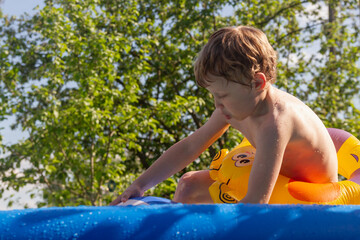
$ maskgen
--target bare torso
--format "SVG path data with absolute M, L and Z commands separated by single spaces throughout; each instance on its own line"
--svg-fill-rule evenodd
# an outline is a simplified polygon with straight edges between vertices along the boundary
M 277 89 L 273 88 L 268 97 L 267 102 L 269 102 L 266 114 L 256 121 L 252 119 L 245 119 L 242 121 L 238 121 L 231 119 L 227 122 L 233 127 L 243 133 L 248 139 L 252 145 L 256 148 L 256 141 L 263 135 L 258 131 L 261 131 L 261 123 L 275 115 L 282 119 L 284 127 L 291 132 L 290 139 L 285 150 L 283 160 L 280 171 L 281 174 L 295 180 L 318 183 L 333 182 L 337 182 L 337 159 L 336 150 L 329 134 L 321 121 L 312 110 L 299 100 L 291 95 Z

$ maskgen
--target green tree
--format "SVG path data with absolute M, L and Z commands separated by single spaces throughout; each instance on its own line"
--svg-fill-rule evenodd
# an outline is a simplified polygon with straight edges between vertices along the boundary
M 353 102 L 358 93 L 359 71 L 359 6 L 356 1 L 260 1 L 216 0 L 210 1 L 188 0 L 166 1 L 144 0 L 120 1 L 98 0 L 46 0 L 44 8 L 31 18 L 25 17 L 18 19 L 6 17 L 1 18 L 0 36 L 1 40 L 0 55 L 1 82 L 0 87 L 0 120 L 13 116 L 17 117 L 13 127 L 28 132 L 29 137 L 25 140 L 11 145 L 2 145 L 4 155 L 0 160 L 0 177 L 5 186 L 16 190 L 30 183 L 37 184 L 42 191 L 44 200 L 39 206 L 92 205 L 106 205 L 115 195 L 109 191 L 116 185 L 116 192 L 124 190 L 132 180 L 155 160 L 172 144 L 190 134 L 203 124 L 215 108 L 209 93 L 195 84 L 192 64 L 196 55 L 214 30 L 231 25 L 252 25 L 264 31 L 279 54 L 277 86 L 297 96 L 311 106 L 325 122 L 328 127 L 339 127 L 355 133 L 359 132 L 358 110 Z M 239 141 L 240 133 L 230 130 L 196 161 L 184 171 L 195 169 L 206 168 L 216 151 L 224 147 L 231 148 Z M 171 197 L 181 173 L 148 192 L 155 195 Z M 224 16 L 224 9 L 232 9 L 233 14 Z M 330 14 L 322 14 L 324 9 L 332 9 Z M 26 168 L 19 169 L 21 162 L 26 162 Z

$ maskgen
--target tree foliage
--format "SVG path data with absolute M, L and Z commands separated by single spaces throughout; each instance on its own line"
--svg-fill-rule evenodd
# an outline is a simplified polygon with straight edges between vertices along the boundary
M 45 0 L 45 7 L 32 17 L 17 18 L 5 16 L 1 17 L 0 38 L 0 67 L 1 73 L 0 112 L 1 120 L 15 115 L 16 120 L 12 127 L 28 133 L 28 138 L 15 144 L 2 144 L 3 155 L 0 161 L 0 176 L 7 189 L 11 188 L 17 190 L 28 184 L 36 184 L 41 191 L 44 200 L 38 206 L 93 205 L 104 205 L 114 198 L 113 187 L 119 193 L 170 146 L 194 131 L 204 123 L 214 109 L 210 94 L 196 85 L 192 66 L 194 59 L 213 31 L 222 27 L 232 25 L 251 25 L 264 30 L 279 56 L 277 87 L 298 97 L 312 107 L 328 127 L 339 127 L 351 132 L 359 137 L 359 110 L 353 103 L 359 92 L 360 19 L 358 2 L 354 0 L 340 1 L 331 0 L 326 2 L 310 0 L 273 1 L 251 0 L 247 1 L 151 0 L 112 1 L 108 0 Z M 193 164 L 183 171 L 205 168 L 216 151 L 223 147 L 232 148 L 239 140 L 240 134 L 231 130 L 220 139 Z M 181 172 L 150 191 L 159 196 L 171 197 Z M 27 167 L 20 167 L 22 162 Z

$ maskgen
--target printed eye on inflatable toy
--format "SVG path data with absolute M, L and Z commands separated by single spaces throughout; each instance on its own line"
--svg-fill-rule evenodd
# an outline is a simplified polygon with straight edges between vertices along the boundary
M 360 204 L 360 165 L 359 161 L 360 151 L 360 141 L 349 133 L 339 129 L 328 129 L 330 135 L 335 145 L 337 151 L 339 174 L 347 178 L 347 180 L 338 182 L 321 184 L 298 181 L 293 180 L 281 175 L 278 178 L 271 197 L 269 201 L 270 204 L 325 204 L 329 205 L 336 204 Z M 221 150 L 214 158 L 210 166 L 210 176 L 215 182 L 211 185 L 209 189 L 211 196 L 215 203 L 236 203 L 246 195 L 249 177 L 256 150 L 249 142 L 246 137 L 237 147 L 230 152 L 226 150 Z

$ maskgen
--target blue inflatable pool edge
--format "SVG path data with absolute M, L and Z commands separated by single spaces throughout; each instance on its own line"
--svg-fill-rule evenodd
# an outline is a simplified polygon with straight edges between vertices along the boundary
M 194 205 L 172 204 L 160 204 L 162 205 L 110 207 L 90 207 L 86 206 L 74 207 L 58 207 L 35 209 L 0 211 L 0 239 L 101 239 L 227 239 L 345 239 L 360 239 L 360 205 L 339 206 L 319 205 L 268 205 L 250 204 Z

